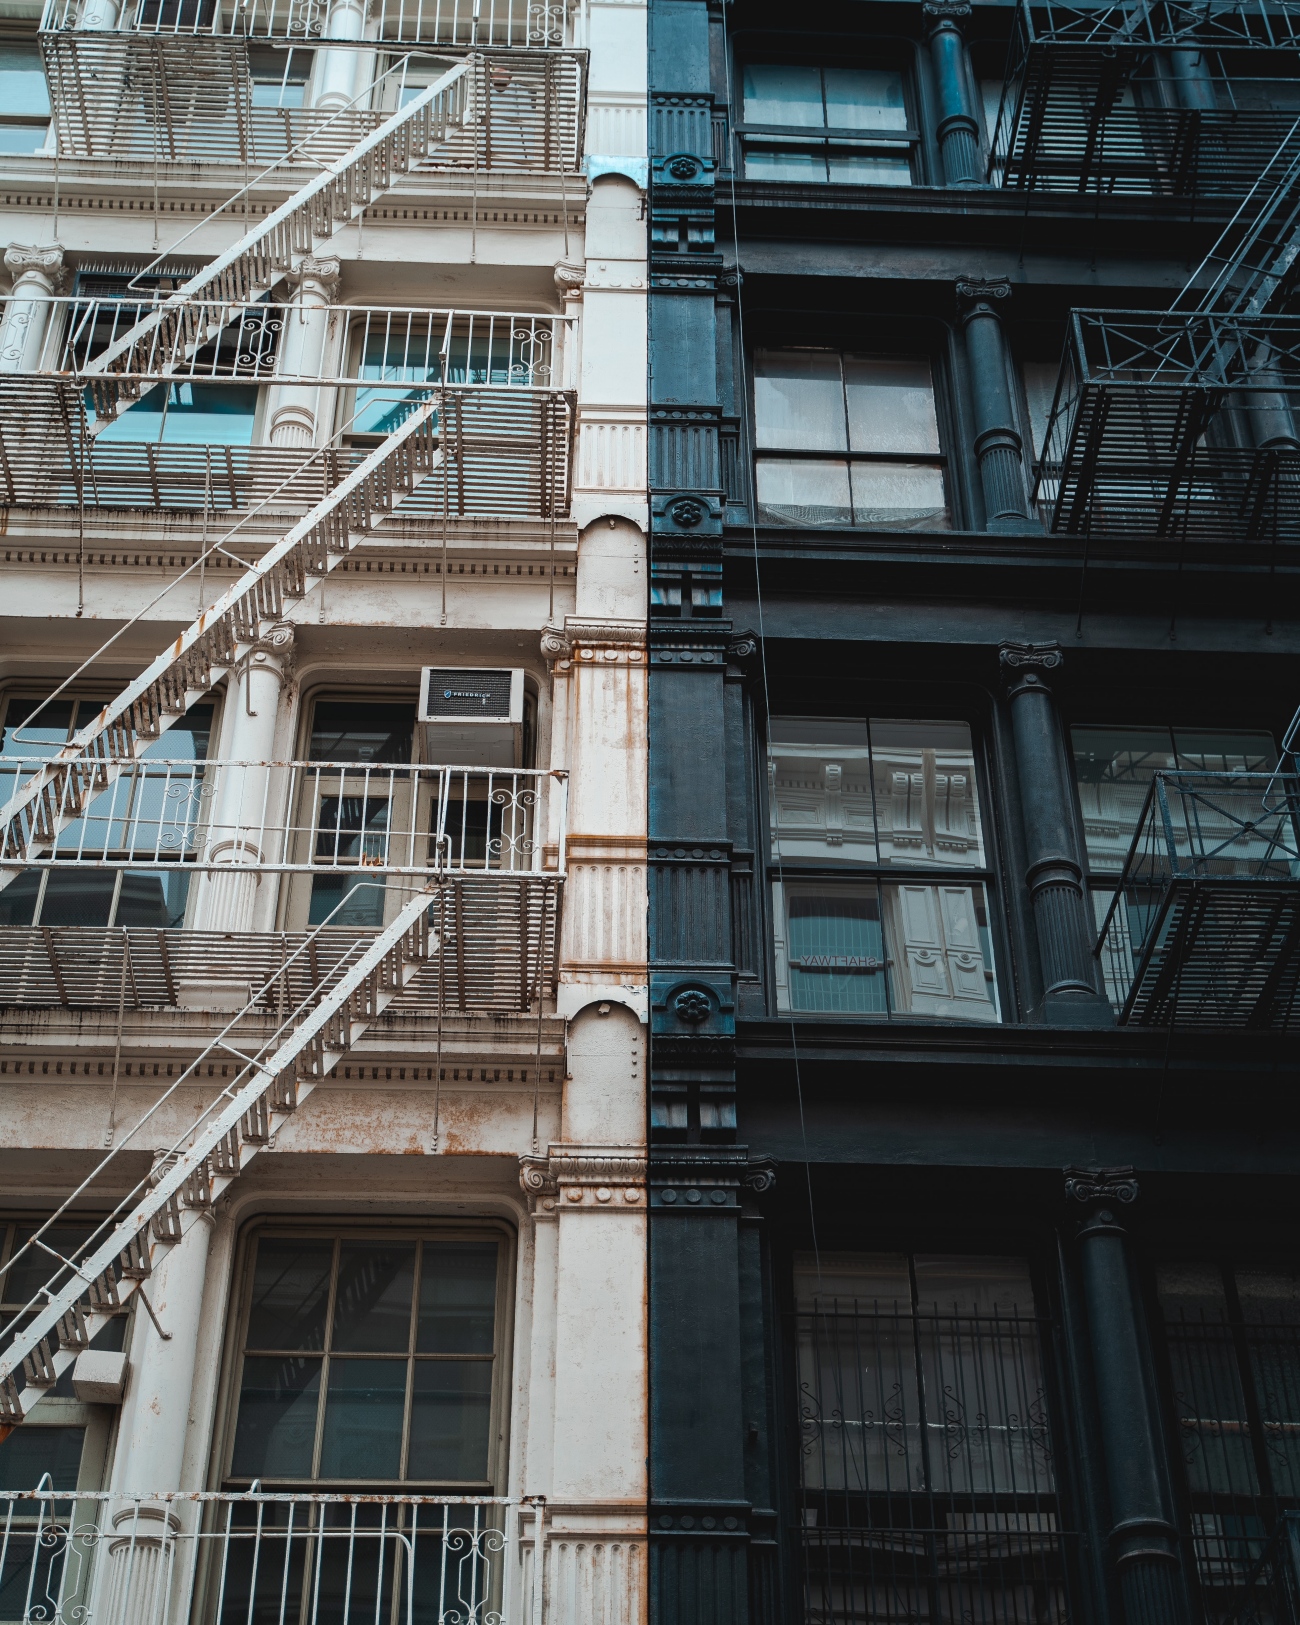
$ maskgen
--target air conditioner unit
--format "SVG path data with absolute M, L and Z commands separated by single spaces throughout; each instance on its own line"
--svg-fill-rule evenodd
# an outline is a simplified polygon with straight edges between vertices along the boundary
M 511 768 L 522 765 L 524 702 L 524 673 L 522 669 L 425 668 L 422 673 L 419 708 L 425 759 L 428 763 Z

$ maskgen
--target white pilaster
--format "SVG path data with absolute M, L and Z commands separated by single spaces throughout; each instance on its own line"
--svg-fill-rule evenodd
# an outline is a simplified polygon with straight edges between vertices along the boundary
M 326 109 L 336 109 L 347 105 L 357 93 L 358 69 L 364 53 L 348 48 L 331 50 L 321 49 L 316 63 L 313 105 Z M 334 0 L 328 10 L 324 33 L 325 38 L 339 40 L 360 40 L 364 37 L 365 7 L 359 0 Z
M 287 377 L 320 377 L 337 363 L 341 320 L 329 310 L 338 292 L 341 265 L 337 258 L 309 256 L 289 275 L 297 290 L 293 303 L 286 308 L 277 361 L 277 373 Z M 335 391 L 308 384 L 276 384 L 271 389 L 267 412 L 268 440 L 271 445 L 308 447 L 320 443 L 330 432 Z
M 4 252 L 4 264 L 13 276 L 12 294 L 6 305 L 0 332 L 0 374 L 38 371 L 48 329 L 53 299 L 63 279 L 63 248 L 57 245 L 41 247 L 13 244 Z

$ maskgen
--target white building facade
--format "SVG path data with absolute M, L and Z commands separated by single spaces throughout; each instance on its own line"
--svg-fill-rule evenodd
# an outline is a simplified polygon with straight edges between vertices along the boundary
M 0 230 L 10 287 L 0 330 L 0 559 L 0 803 L 0 1418 L 1 1618 L 129 1624 L 640 1621 L 646 1609 L 646 15 L 640 0 L 587 0 L 569 9 L 504 0 L 52 0 L 43 13 L 0 20 Z

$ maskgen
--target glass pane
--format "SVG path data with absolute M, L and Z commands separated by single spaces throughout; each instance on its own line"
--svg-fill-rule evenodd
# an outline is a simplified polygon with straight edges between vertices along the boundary
M 807 184 L 824 183 L 827 179 L 827 157 L 824 145 L 820 144 L 801 146 L 755 146 L 745 143 L 745 175 L 747 179 L 770 181 L 788 181 Z
M 436 336 L 430 326 L 401 322 L 395 332 L 379 322 L 366 333 L 358 376 L 390 387 L 357 390 L 350 433 L 389 434 L 399 427 L 413 407 L 428 398 L 424 391 L 409 391 L 391 386 L 432 381 L 441 378 L 441 332 Z M 425 85 L 409 86 L 400 99 L 402 105 L 422 93 Z
M 848 468 L 843 462 L 798 461 L 763 458 L 757 463 L 756 484 L 760 521 L 804 527 L 825 526 L 845 527 L 852 523 Z
M 81 1427 L 42 1426 L 34 1421 L 15 1429 L 0 1446 L 0 1491 L 33 1490 L 42 1486 L 57 1491 L 76 1489 L 85 1430 Z M 40 1481 L 47 1473 L 51 1479 L 48 1485 L 40 1486 Z
M 29 154 L 41 151 L 45 146 L 49 129 L 47 122 L 40 124 L 12 124 L 0 125 L 0 153 Z
M 488 1477 L 491 1384 L 493 1362 L 416 1361 L 407 1478 L 417 1480 L 482 1481 Z
M 191 708 L 182 719 L 166 730 L 146 747 L 142 757 L 147 760 L 177 761 L 198 760 L 207 758 L 213 725 L 215 708 L 212 703 L 201 703 Z
M 176 929 L 183 927 L 191 875 L 184 870 L 175 868 L 161 871 L 129 871 L 123 874 L 113 924 L 118 927 L 152 927 Z
M 231 1468 L 233 1477 L 299 1478 L 311 1475 L 321 1368 L 320 1358 L 245 1358 Z
M 885 1309 L 911 1311 L 911 1284 L 907 1256 L 902 1254 L 859 1254 L 834 1252 L 818 1254 L 804 1253 L 795 1255 L 795 1279 L 798 1308 L 850 1311 L 856 1309 Z
M 360 794 L 355 796 L 321 797 L 317 818 L 316 857 L 332 860 L 351 859 L 382 861 L 386 855 L 390 803 L 387 798 Z
M 314 926 L 328 922 L 330 925 L 369 928 L 383 925 L 385 887 L 382 879 L 362 875 L 330 874 L 314 876 L 309 907 L 308 926 Z
M 983 866 L 984 856 L 970 727 L 963 723 L 871 719 L 870 736 L 881 862 L 920 866 L 969 868 Z
M 0 893 L 0 926 L 24 926 L 33 924 L 43 876 L 41 871 L 27 871 L 21 874 Z M 0 777 L 0 796 L 5 795 L 5 784 Z
M 791 893 L 786 900 L 790 1003 L 794 1010 L 854 1014 L 884 1013 L 887 1008 L 884 953 L 877 895 L 875 890 Z
M 899 453 L 938 453 L 940 448 L 930 364 L 923 358 L 889 358 L 849 355 L 843 358 L 851 450 Z
M 1271 733 L 1259 732 L 1174 729 L 1175 753 L 1178 767 L 1184 771 L 1270 773 L 1278 762 Z
M 1300 1271 L 1281 1269 L 1243 1268 L 1235 1273 L 1240 1301 L 1264 1434 L 1264 1443 L 1275 1492 L 1293 1498 L 1300 1492 Z
M 749 64 L 744 71 L 744 119 L 746 123 L 806 127 L 824 127 L 822 94 L 821 69 L 814 67 L 768 64 Z
M 1016 1258 L 930 1255 L 916 1255 L 915 1262 L 917 1308 L 930 1312 L 968 1316 L 1034 1319 L 1036 1311 L 1028 1263 Z
M 416 1350 L 422 1353 L 489 1353 L 493 1351 L 497 1271 L 497 1245 L 493 1243 L 424 1243 Z
M 39 699 L 26 696 L 13 696 L 8 701 L 5 712 L 5 725 L 0 741 L 0 754 L 5 756 L 40 757 L 49 755 L 66 741 L 72 728 L 74 700 L 61 698 L 43 704 Z M 34 713 L 38 713 L 32 722 L 26 722 Z
M 410 1342 L 412 1301 L 415 1271 L 415 1243 L 380 1246 L 369 1243 L 344 1243 L 341 1250 L 331 1346 L 334 1351 L 406 1352 Z
M 843 450 L 847 449 L 840 357 L 832 352 L 809 350 L 757 350 L 755 357 L 756 444 L 760 447 L 775 447 L 791 450 Z
M 256 386 L 192 383 L 157 386 L 104 429 L 100 437 L 103 441 L 246 446 L 252 443 L 257 396 Z
M 16 1228 L 11 1256 L 17 1259 L 0 1278 L 0 1300 L 12 1308 L 24 1307 L 60 1270 L 60 1258 L 78 1263 L 94 1227 L 88 1222 L 84 1227 L 54 1226 L 42 1233 L 41 1242 L 18 1258 L 19 1251 L 33 1235 L 37 1226 L 27 1225 Z
M 874 153 L 861 153 L 842 150 L 831 150 L 827 157 L 828 181 L 834 184 L 850 185 L 911 186 L 913 178 L 910 159 L 904 154 Z
M 861 719 L 773 718 L 770 723 L 769 764 L 769 813 L 774 855 L 785 860 L 811 858 L 821 862 L 871 862 L 877 856 L 872 806 L 867 727 Z
M 1043 456 L 1060 370 L 1059 363 L 1025 361 L 1021 368 L 1032 442 L 1031 452 L 1038 459 Z
M 1167 729 L 1142 729 L 1075 727 L 1070 732 L 1090 868 L 1095 872 L 1117 872 L 1123 867 L 1155 771 L 1175 768 L 1172 738 Z
M 1246 1410 L 1220 1271 L 1212 1264 L 1187 1263 L 1161 1266 L 1157 1273 L 1157 1286 L 1163 1313 L 1180 1440 L 1192 1493 L 1255 1494 L 1257 1487 Z
M 258 1243 L 246 1348 L 319 1350 L 323 1348 L 334 1243 L 328 1240 L 261 1237 Z
M 900 464 L 887 465 L 853 464 L 852 468 L 853 524 L 856 528 L 913 531 L 930 531 L 950 528 L 950 516 L 946 506 L 943 473 L 940 468 L 922 465 Z
M 918 1015 L 968 1021 L 998 1021 L 985 895 L 981 886 L 898 884 L 882 887 L 891 974 L 890 987 L 896 1009 Z
M 24 42 L 8 42 L 0 45 L 0 107 L 9 115 L 43 115 L 48 118 L 51 110 L 46 81 L 37 44 Z
M 908 126 L 902 74 L 894 71 L 828 67 L 824 71 L 826 123 L 831 128 L 874 130 L 905 130 Z
M 113 871 L 78 868 L 70 871 L 50 870 L 41 906 L 39 923 L 43 926 L 100 927 L 109 925 L 117 876 Z
M 314 761 L 410 763 L 416 710 L 414 703 L 318 701 L 314 708 L 308 755 Z
M 326 1479 L 392 1479 L 398 1475 L 406 1386 L 407 1361 L 400 1359 L 334 1359 L 331 1363 L 319 1476 Z

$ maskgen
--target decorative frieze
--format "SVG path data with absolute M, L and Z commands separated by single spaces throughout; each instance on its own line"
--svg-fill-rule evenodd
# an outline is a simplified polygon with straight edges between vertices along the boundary
M 642 1212 L 646 1204 L 647 1165 L 645 1148 L 576 1145 L 553 1142 L 545 1156 L 529 1155 L 520 1157 L 520 1181 L 534 1217 L 550 1217 L 559 1212 Z

